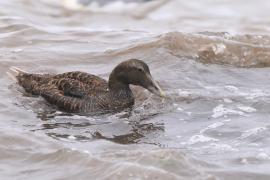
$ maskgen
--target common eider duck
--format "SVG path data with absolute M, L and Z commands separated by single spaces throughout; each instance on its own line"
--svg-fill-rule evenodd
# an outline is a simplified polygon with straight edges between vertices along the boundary
M 159 86 L 154 80 L 151 75 L 148 65 L 141 60 L 131 59 L 117 65 L 110 74 L 108 82 L 104 79 L 94 75 L 79 71 L 69 72 L 54 75 L 50 74 L 32 74 L 15 67 L 11 67 L 10 69 L 12 73 L 7 73 L 10 75 L 17 81 L 19 85 L 23 87 L 26 92 L 34 95 L 41 96 L 51 104 L 55 105 L 61 110 L 68 112 L 81 113 L 86 113 L 99 112 L 101 113 L 121 110 L 130 107 L 134 104 L 134 97 L 129 85 L 131 84 L 140 86 L 148 90 L 152 93 L 161 97 L 165 97 L 164 93 Z

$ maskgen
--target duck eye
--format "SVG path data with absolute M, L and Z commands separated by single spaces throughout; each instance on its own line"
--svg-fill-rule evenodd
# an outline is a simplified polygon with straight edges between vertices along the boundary
M 143 72 L 143 69 L 139 68 L 138 70 L 141 72 Z

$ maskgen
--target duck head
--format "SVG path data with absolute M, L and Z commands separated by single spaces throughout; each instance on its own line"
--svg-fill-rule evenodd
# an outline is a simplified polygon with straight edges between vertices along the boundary
M 109 89 L 129 88 L 129 84 L 136 85 L 143 87 L 148 90 L 152 93 L 161 97 L 165 97 L 165 94 L 159 86 L 154 80 L 150 72 L 148 65 L 144 62 L 140 60 L 135 59 L 132 59 L 125 61 L 116 66 L 110 75 L 109 80 Z

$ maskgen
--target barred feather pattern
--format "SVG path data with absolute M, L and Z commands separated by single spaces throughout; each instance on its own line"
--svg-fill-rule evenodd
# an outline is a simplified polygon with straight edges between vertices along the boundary
M 107 81 L 97 76 L 82 72 L 75 71 L 77 72 L 70 72 L 56 75 L 42 74 L 34 74 L 22 73 L 17 76 L 18 83 L 25 89 L 25 91 L 34 95 L 39 95 L 43 97 L 50 103 L 57 106 L 60 109 L 69 112 L 86 112 L 103 111 L 120 110 L 132 106 L 134 103 L 134 98 L 132 93 L 129 88 L 120 90 L 119 92 L 110 92 L 108 89 L 108 85 Z

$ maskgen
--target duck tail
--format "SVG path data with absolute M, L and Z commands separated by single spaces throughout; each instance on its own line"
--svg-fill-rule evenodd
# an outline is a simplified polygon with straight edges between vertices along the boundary
M 17 79 L 23 75 L 28 74 L 29 74 L 29 73 L 17 67 L 13 66 L 12 67 L 11 66 L 7 72 L 6 72 L 9 77 L 13 80 L 17 82 L 19 79 Z

